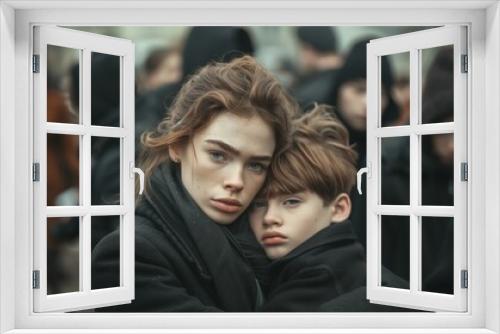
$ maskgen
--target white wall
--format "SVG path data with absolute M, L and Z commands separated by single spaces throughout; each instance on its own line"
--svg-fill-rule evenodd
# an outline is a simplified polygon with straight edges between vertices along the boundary
M 0 281 L 0 308 L 7 311 L 0 313 L 0 333 L 14 328 L 14 260 L 13 256 L 5 256 L 4 254 L 14 254 L 14 244 L 12 234 L 7 232 L 7 225 L 14 221 L 13 211 L 5 209 L 14 207 L 14 197 L 12 191 L 15 185 L 14 162 L 14 146 L 12 142 L 14 135 L 14 86 L 10 80 L 14 75 L 14 22 L 15 18 L 13 9 L 3 3 L 0 3 L 0 117 L 0 154 L 2 161 L 0 168 L 0 257 L 0 273 L 3 277 Z

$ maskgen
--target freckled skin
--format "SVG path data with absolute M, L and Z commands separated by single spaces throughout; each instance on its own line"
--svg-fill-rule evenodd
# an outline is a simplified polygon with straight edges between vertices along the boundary
M 226 112 L 215 117 L 208 126 L 195 133 L 191 141 L 183 147 L 170 152 L 171 157 L 175 155 L 181 166 L 181 175 L 183 184 L 196 203 L 206 215 L 219 224 L 230 224 L 247 208 L 264 183 L 269 163 L 275 148 L 275 142 L 273 130 L 261 117 L 256 115 L 246 118 Z M 237 201 L 238 205 L 227 205 L 216 201 L 222 199 Z

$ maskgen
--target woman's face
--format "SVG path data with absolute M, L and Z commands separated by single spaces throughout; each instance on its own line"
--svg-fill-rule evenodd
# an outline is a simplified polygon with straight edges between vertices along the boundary
M 189 143 L 180 149 L 171 149 L 170 154 L 172 159 L 180 162 L 182 182 L 191 196 L 204 213 L 219 224 L 230 224 L 247 208 L 264 182 L 275 147 L 274 131 L 260 116 L 256 115 L 245 118 L 226 112 L 215 117 L 208 126 L 196 132 Z
M 332 223 L 332 219 L 334 212 L 330 205 L 325 205 L 324 201 L 316 194 L 308 191 L 298 193 L 273 197 L 267 200 L 256 200 L 254 205 L 250 213 L 250 221 L 253 232 L 270 259 L 275 259 L 283 257 L 319 231 L 327 227 Z

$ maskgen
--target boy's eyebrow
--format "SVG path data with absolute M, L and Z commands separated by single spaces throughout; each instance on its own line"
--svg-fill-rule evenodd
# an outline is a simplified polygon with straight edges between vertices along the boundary
M 210 139 L 208 139 L 204 141 L 211 144 L 214 144 L 231 153 L 235 155 L 240 155 L 240 151 L 232 146 L 222 141 L 218 140 Z M 250 157 L 254 160 L 269 161 L 271 161 L 272 157 L 267 155 L 264 155 L 260 156 L 254 156 Z

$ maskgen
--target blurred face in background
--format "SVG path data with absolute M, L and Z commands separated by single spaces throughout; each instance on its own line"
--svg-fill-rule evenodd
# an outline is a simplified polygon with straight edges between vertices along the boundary
M 454 150 L 453 134 L 440 134 L 432 136 L 432 144 L 434 152 L 437 156 L 440 162 L 444 165 L 448 167 L 453 166 Z
M 366 122 L 367 118 L 366 85 L 366 79 L 358 79 L 345 82 L 339 89 L 338 98 L 338 108 L 344 119 L 353 130 L 360 131 L 365 131 L 367 126 Z M 387 107 L 388 103 L 388 99 L 386 94 L 383 90 L 381 107 L 383 113 Z
M 181 56 L 179 52 L 172 52 L 165 56 L 162 60 L 159 65 L 157 69 L 153 72 L 146 78 L 145 87 L 146 90 L 153 90 L 163 85 L 177 82 L 181 80 L 182 76 L 182 60 Z
M 180 163 L 182 183 L 196 203 L 207 216 L 219 224 L 230 224 L 247 208 L 264 183 L 275 147 L 275 139 L 273 130 L 261 117 L 255 114 L 249 117 L 243 117 L 227 112 L 223 112 L 218 115 L 205 127 L 196 132 L 188 144 L 178 148 L 173 148 L 169 151 L 171 159 Z

